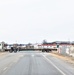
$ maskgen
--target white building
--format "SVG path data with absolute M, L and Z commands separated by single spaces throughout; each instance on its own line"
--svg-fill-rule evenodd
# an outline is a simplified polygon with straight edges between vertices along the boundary
M 38 44 L 36 43 L 37 44 L 33 44 L 34 48 L 34 49 L 38 49 Z
M 4 50 L 8 47 L 6 45 L 5 47 L 5 42 L 0 42 L 0 51 L 6 51 Z

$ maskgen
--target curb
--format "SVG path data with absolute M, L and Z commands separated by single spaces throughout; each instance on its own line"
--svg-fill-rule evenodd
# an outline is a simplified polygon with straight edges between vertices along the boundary
M 68 62 L 72 64 L 74 64 L 74 57 L 68 56 L 67 56 L 60 54 L 52 52 L 51 55 L 55 57 L 59 58 Z

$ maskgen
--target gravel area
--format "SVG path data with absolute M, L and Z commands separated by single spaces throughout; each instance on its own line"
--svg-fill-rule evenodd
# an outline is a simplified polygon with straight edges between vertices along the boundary
M 56 57 L 66 61 L 72 64 L 74 64 L 74 57 L 69 56 L 65 56 L 60 54 L 56 52 L 54 52 L 50 53 L 50 54 Z
M 9 52 L 0 52 L 0 56 L 2 56 L 8 53 Z

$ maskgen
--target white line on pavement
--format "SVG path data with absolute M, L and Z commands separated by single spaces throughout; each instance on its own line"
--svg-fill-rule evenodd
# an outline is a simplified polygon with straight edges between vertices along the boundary
M 34 57 L 34 54 L 32 54 L 32 57 Z
M 5 70 L 9 67 L 6 67 L 2 70 Z
M 44 55 L 42 55 L 45 59 L 55 67 L 61 74 L 66 75 L 61 69 L 60 69 L 51 61 Z

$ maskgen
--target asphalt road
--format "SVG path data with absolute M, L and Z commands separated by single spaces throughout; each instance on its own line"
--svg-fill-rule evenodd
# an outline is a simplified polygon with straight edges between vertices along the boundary
M 12 53 L 8 53 L 3 56 L 0 56 L 0 75 L 74 75 L 74 66 L 73 65 L 62 60 L 51 55 L 49 54 L 51 53 L 44 53 L 37 51 L 20 51 L 22 52 Z

